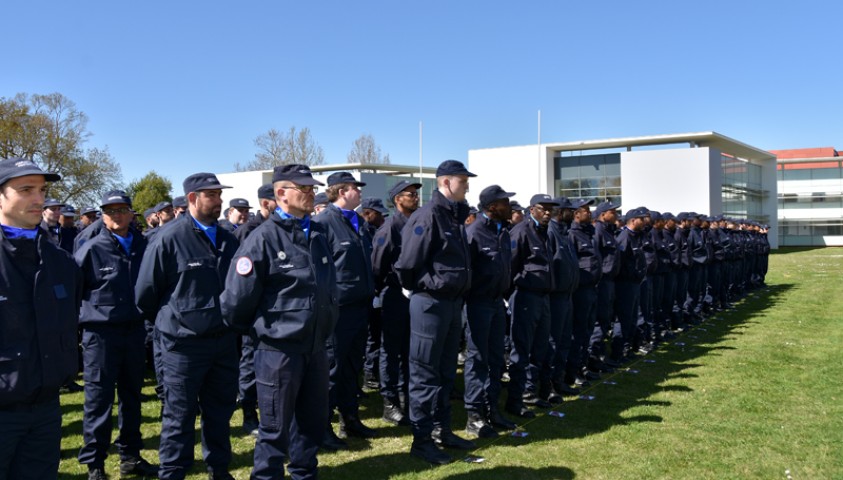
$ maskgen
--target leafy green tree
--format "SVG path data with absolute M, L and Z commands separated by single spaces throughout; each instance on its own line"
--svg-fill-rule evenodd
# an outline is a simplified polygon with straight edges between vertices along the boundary
M 126 190 L 127 194 L 132 198 L 134 211 L 141 213 L 147 209 L 163 201 L 172 201 L 171 193 L 172 189 L 172 184 L 170 180 L 157 174 L 155 171 L 151 171 L 140 179 L 134 180 L 129 184 Z M 145 225 L 145 218 L 143 222 Z
M 58 173 L 63 179 L 50 185 L 49 195 L 67 203 L 79 206 L 97 203 L 106 191 L 119 187 L 122 182 L 120 167 L 106 148 L 85 148 L 85 144 L 91 135 L 87 128 L 88 117 L 76 107 L 75 103 L 58 92 L 45 95 L 21 93 L 12 98 L 0 98 L 0 158 L 21 157 L 30 159 L 47 171 Z

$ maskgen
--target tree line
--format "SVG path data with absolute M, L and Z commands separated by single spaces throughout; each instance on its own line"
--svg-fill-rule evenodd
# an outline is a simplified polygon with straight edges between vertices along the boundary
M 120 165 L 106 147 L 99 148 L 86 145 L 92 134 L 87 128 L 88 116 L 78 108 L 74 102 L 60 93 L 42 94 L 20 93 L 12 97 L 0 97 L 0 158 L 20 157 L 30 159 L 46 171 L 58 173 L 62 177 L 62 181 L 49 184 L 48 196 L 77 207 L 98 205 L 103 193 L 115 189 L 123 189 L 133 198 L 135 210 L 140 212 L 162 201 L 171 201 L 172 182 L 153 171 L 124 185 Z M 279 165 L 297 163 L 315 166 L 325 164 L 324 152 L 307 127 L 299 129 L 294 126 L 284 131 L 272 128 L 256 137 L 252 142 L 257 150 L 252 160 L 244 163 L 235 162 L 235 171 L 267 170 Z M 371 134 L 363 134 L 353 142 L 346 161 L 352 164 L 390 164 L 389 154 L 384 154 Z

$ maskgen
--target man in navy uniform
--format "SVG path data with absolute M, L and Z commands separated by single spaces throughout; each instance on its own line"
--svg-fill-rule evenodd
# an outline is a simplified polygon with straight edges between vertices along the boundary
M 463 300 L 470 287 L 470 261 L 464 223 L 470 209 L 464 199 L 468 188 L 468 178 L 475 176 L 458 160 L 446 160 L 439 165 L 436 172 L 437 189 L 433 191 L 431 199 L 409 219 L 402 232 L 402 249 L 394 268 L 404 289 L 410 291 L 410 355 L 409 408 L 414 440 L 410 453 L 434 464 L 444 464 L 452 461 L 451 456 L 438 449 L 437 445 L 461 449 L 471 449 L 475 447 L 473 442 L 463 439 L 454 434 L 451 427 L 451 409 L 449 400 L 455 379 L 462 321 Z
M 141 390 L 143 385 L 145 352 L 144 347 L 146 332 L 141 315 L 135 307 L 134 290 L 140 264 L 146 248 L 146 239 L 129 228 L 132 219 L 131 200 L 123 191 L 115 190 L 104 194 L 101 204 L 104 228 L 101 233 L 84 244 L 75 254 L 75 258 L 83 273 L 83 299 L 79 322 L 82 329 L 83 363 L 85 398 L 83 422 L 83 444 L 78 456 L 80 463 L 87 466 L 90 480 L 106 479 L 104 464 L 111 443 L 112 415 L 115 386 L 119 403 L 118 417 L 119 435 L 115 442 L 121 458 L 120 474 L 157 475 L 157 469 L 141 458 L 140 451 L 143 447 L 140 430 L 141 420 Z
M 254 466 L 251 479 L 282 479 L 285 459 L 289 459 L 288 470 L 293 479 L 315 479 L 317 474 L 317 452 L 328 424 L 328 360 L 325 343 L 333 331 L 337 316 L 336 277 L 332 254 L 324 225 L 311 221 L 315 186 L 321 184 L 313 178 L 307 165 L 276 166 L 273 172 L 273 187 L 278 208 L 244 240 L 226 277 L 226 288 L 220 299 L 226 323 L 243 334 L 253 331 L 257 342 L 254 357 L 258 402 L 261 414 L 258 438 L 254 451 Z
M 257 395 L 254 366 L 254 350 L 255 342 L 251 334 L 242 335 L 242 343 L 239 370 L 239 392 L 240 404 L 243 414 L 243 431 L 254 436 L 258 435 L 259 422 L 257 410 Z M 254 217 L 245 224 L 234 231 L 234 235 L 241 244 L 258 226 L 275 213 L 277 206 L 272 183 L 262 185 L 257 192 L 259 203 L 259 210 Z
M 507 192 L 496 184 L 483 189 L 479 195 L 481 214 L 465 229 L 471 257 L 472 280 L 466 303 L 467 319 L 467 353 L 464 367 L 465 385 L 464 401 L 467 414 L 466 432 L 482 438 L 490 438 L 498 435 L 494 428 L 513 429 L 517 426 L 500 414 L 498 403 L 502 387 L 501 379 L 505 368 L 504 355 L 504 341 L 506 321 L 506 309 L 504 298 L 510 288 L 511 241 L 506 225 L 511 215 L 509 199 L 514 193 Z
M 74 246 L 74 241 L 79 231 L 75 224 L 77 215 L 75 208 L 70 205 L 61 206 L 59 221 L 59 246 L 66 251 L 73 254 Z
M 237 392 L 238 360 L 235 334 L 223 324 L 219 301 L 227 271 L 238 245 L 232 233 L 219 227 L 217 221 L 221 211 L 223 187 L 213 173 L 192 174 L 184 180 L 183 187 L 189 203 L 188 211 L 172 224 L 161 231 L 149 246 L 142 262 L 136 287 L 136 300 L 139 308 L 146 318 L 155 318 L 164 390 L 164 401 L 159 454 L 160 464 L 159 479 L 183 479 L 193 462 L 195 422 L 196 416 L 201 410 L 203 454 L 211 479 L 232 479 L 227 469 L 231 460 L 230 421 L 235 405 Z
M 379 363 L 382 329 L 382 309 L 379 300 L 373 302 L 372 307 L 369 312 L 368 333 L 364 366 L 364 387 L 374 390 L 379 390 Z M 384 205 L 380 198 L 369 197 L 362 200 L 359 210 L 366 223 L 368 233 L 370 238 L 374 238 L 376 231 L 385 223 L 385 218 L 389 216 L 389 211 Z
M 615 305 L 618 320 L 615 325 L 612 338 L 612 356 L 613 360 L 620 363 L 632 355 L 632 347 L 636 337 L 641 285 L 645 278 L 647 271 L 647 263 L 643 248 L 642 232 L 644 227 L 644 219 L 650 214 L 644 207 L 629 210 L 625 216 L 625 223 L 617 237 L 617 254 L 619 262 L 619 269 L 615 283 L 616 298 Z
M 60 175 L 43 171 L 30 160 L 19 158 L 0 159 L 0 348 L 4 357 L 0 363 L 0 479 L 48 479 L 57 477 L 61 450 L 61 416 L 59 388 L 74 377 L 77 371 L 77 324 L 81 293 L 81 273 L 70 255 L 49 240 L 46 232 L 40 229 L 47 182 L 60 181 Z
M 388 194 L 395 207 L 395 213 L 387 218 L 383 226 L 376 232 L 373 242 L 372 265 L 376 289 L 379 293 L 383 317 L 379 366 L 380 370 L 380 392 L 384 402 L 383 419 L 392 424 L 405 426 L 410 424 L 406 412 L 408 408 L 408 401 L 410 326 L 409 300 L 402 292 L 402 288 L 393 266 L 397 260 L 401 251 L 401 232 L 411 214 L 418 209 L 419 199 L 418 189 L 422 187 L 421 183 L 402 180 L 392 187 Z
M 331 367 L 328 418 L 332 418 L 334 407 L 339 411 L 340 421 L 339 437 L 353 436 L 363 438 L 373 438 L 376 432 L 362 423 L 359 417 L 358 393 L 360 387 L 358 381 L 362 368 L 368 330 L 368 317 L 374 295 L 374 283 L 372 278 L 371 257 L 372 246 L 365 220 L 354 210 L 361 204 L 361 188 L 366 184 L 357 180 L 348 172 L 338 172 L 328 176 L 326 193 L 331 203 L 313 222 L 324 226 L 331 249 L 337 277 L 337 296 L 339 304 L 339 314 L 334 333 L 329 340 L 328 354 Z M 326 432 L 326 441 L 333 445 L 339 446 L 332 429 L 328 428 Z
M 41 226 L 49 235 L 50 240 L 54 243 L 58 245 L 60 244 L 60 227 L 59 220 L 61 213 L 61 208 L 66 205 L 62 202 L 53 198 L 47 198 L 44 203 Z
M 248 222 L 251 207 L 247 200 L 243 198 L 234 198 L 229 203 L 229 207 L 226 213 L 226 218 L 219 222 L 220 226 L 229 231 L 233 232 L 242 225 Z
M 185 196 L 178 196 L 173 199 L 172 204 L 174 212 L 174 216 L 177 218 L 182 215 L 187 211 L 187 200 Z
M 598 294 L 596 316 L 596 321 L 590 341 L 590 357 L 594 360 L 602 360 L 610 367 L 617 367 L 617 363 L 605 357 L 605 343 L 614 322 L 615 314 L 614 310 L 615 298 L 615 279 L 620 268 L 615 237 L 618 206 L 607 200 L 597 205 L 593 213 L 594 221 L 594 233 L 602 261 L 602 274 L 597 288 Z M 578 376 L 572 380 L 579 386 L 589 386 L 588 378 Z
M 510 301 L 512 349 L 511 353 L 510 376 L 506 409 L 509 413 L 524 418 L 532 418 L 536 416 L 525 404 L 546 408 L 551 405 L 535 392 L 526 390 L 528 368 L 539 369 L 545 359 L 549 343 L 551 319 L 550 294 L 554 289 L 554 280 L 551 266 L 553 253 L 548 231 L 552 210 L 560 204 L 547 194 L 536 194 L 530 200 L 530 219 L 516 225 L 510 232 L 512 252 L 511 267 L 513 294 Z

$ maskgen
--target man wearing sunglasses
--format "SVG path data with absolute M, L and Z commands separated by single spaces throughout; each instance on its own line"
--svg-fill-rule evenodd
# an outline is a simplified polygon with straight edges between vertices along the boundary
M 101 204 L 104 227 L 100 234 L 85 243 L 74 255 L 83 273 L 83 299 L 79 322 L 82 329 L 83 363 L 85 398 L 83 421 L 83 444 L 78 456 L 79 462 L 88 467 L 90 480 L 102 480 L 108 478 L 103 467 L 111 442 L 112 410 L 116 385 L 119 404 L 119 435 L 115 443 L 121 458 L 120 474 L 156 475 L 158 470 L 139 455 L 143 447 L 140 430 L 141 420 L 141 390 L 144 378 L 145 344 L 146 332 L 141 315 L 135 307 L 134 290 L 140 264 L 147 245 L 146 239 L 130 227 L 133 216 L 131 200 L 124 191 L 116 190 L 105 193 Z

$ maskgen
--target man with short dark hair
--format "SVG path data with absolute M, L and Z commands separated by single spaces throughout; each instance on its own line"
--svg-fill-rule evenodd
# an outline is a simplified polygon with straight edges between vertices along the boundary
M 359 417 L 358 393 L 360 388 L 358 378 L 362 370 L 367 334 L 368 317 L 374 295 L 374 283 L 372 277 L 371 256 L 372 246 L 365 220 L 354 210 L 361 204 L 361 188 L 367 184 L 357 180 L 348 172 L 336 172 L 327 178 L 327 196 L 332 203 L 312 221 L 325 227 L 337 276 L 337 297 L 339 305 L 339 313 L 334 332 L 328 343 L 328 357 L 331 364 L 328 419 L 332 417 L 335 407 L 339 412 L 340 421 L 339 438 L 353 436 L 363 438 L 373 438 L 377 433 L 362 423 Z M 326 432 L 326 448 L 342 448 L 343 442 L 336 438 L 330 426 Z
M 457 160 L 446 160 L 439 165 L 436 172 L 437 187 L 430 200 L 409 219 L 402 232 L 402 249 L 394 267 L 403 287 L 410 292 L 410 351 L 409 411 L 414 439 L 410 453 L 434 464 L 444 464 L 452 461 L 451 456 L 437 448 L 437 444 L 447 447 L 473 450 L 475 444 L 454 434 L 451 428 L 450 396 L 454 383 L 462 322 L 463 298 L 470 288 L 470 260 L 464 231 L 468 210 L 465 200 L 469 177 L 476 176 Z
M 226 218 L 219 222 L 221 227 L 230 231 L 233 232 L 242 225 L 248 222 L 251 207 L 246 199 L 242 198 L 234 198 L 229 203 L 229 207 L 226 213 Z
M 619 263 L 619 269 L 615 281 L 616 300 L 615 305 L 618 320 L 615 324 L 612 339 L 612 359 L 619 363 L 632 357 L 634 353 L 632 348 L 635 340 L 641 289 L 641 285 L 645 278 L 647 270 L 647 263 L 642 246 L 642 233 L 644 225 L 643 218 L 648 216 L 649 212 L 644 208 L 638 208 L 627 211 L 625 223 L 617 237 L 617 252 Z
M 258 401 L 261 413 L 259 433 L 254 450 L 254 466 L 251 478 L 258 480 L 282 478 L 285 460 L 290 459 L 287 468 L 292 478 L 317 478 L 317 452 L 328 424 L 328 359 L 325 345 L 334 328 L 337 312 L 336 274 L 324 225 L 311 221 L 315 186 L 322 184 L 313 178 L 309 166 L 292 164 L 276 167 L 273 172 L 273 187 L 278 208 L 246 238 L 236 254 L 237 259 L 226 276 L 226 289 L 220 299 L 226 323 L 242 334 L 252 331 L 256 338 L 255 365 Z
M 5 356 L 0 376 L 0 479 L 48 479 L 57 477 L 61 452 L 62 422 L 58 388 L 75 377 L 77 370 L 77 322 L 82 291 L 81 273 L 70 255 L 49 240 L 46 232 L 39 228 L 48 182 L 60 181 L 60 175 L 43 171 L 31 161 L 23 158 L 0 159 L 0 293 L 0 306 L 3 310 L 0 332 Z
M 515 424 L 501 415 L 498 405 L 502 386 L 501 379 L 505 368 L 504 353 L 504 340 L 506 325 L 506 309 L 504 298 L 510 288 L 510 275 L 511 245 L 509 233 L 505 226 L 511 216 L 509 198 L 516 194 L 507 192 L 496 184 L 482 189 L 479 198 L 482 211 L 476 221 L 468 225 L 466 232 L 471 261 L 472 279 L 466 302 L 467 321 L 466 334 L 466 360 L 464 366 L 465 386 L 464 401 L 467 414 L 466 433 L 482 438 L 491 438 L 499 436 L 494 427 L 507 430 L 516 428 Z
M 193 462 L 195 418 L 201 411 L 203 454 L 211 479 L 233 479 L 227 470 L 231 460 L 230 423 L 237 395 L 237 355 L 235 334 L 223 324 L 219 301 L 224 279 L 238 244 L 232 233 L 218 227 L 223 187 L 214 174 L 202 172 L 188 176 L 182 184 L 189 203 L 188 212 L 171 225 L 163 229 L 149 246 L 141 264 L 135 292 L 138 307 L 146 318 L 155 318 L 155 327 L 158 333 L 156 347 L 160 349 L 161 373 L 164 389 L 164 404 L 159 454 L 160 462 L 159 479 L 183 479 Z
M 392 187 L 388 194 L 395 207 L 394 215 L 387 217 L 383 226 L 376 233 L 373 239 L 372 266 L 375 284 L 383 310 L 382 315 L 388 320 L 382 324 L 381 346 L 379 363 L 380 371 L 380 392 L 383 399 L 383 419 L 391 424 L 404 426 L 409 425 L 409 419 L 407 414 L 408 400 L 410 328 L 409 299 L 404 295 L 394 265 L 401 252 L 401 232 L 411 214 L 418 209 L 419 199 L 418 189 L 423 185 L 406 180 L 402 180 Z
M 382 329 L 382 308 L 379 300 L 374 302 L 369 310 L 368 331 L 363 369 L 364 387 L 374 390 L 379 390 L 379 363 Z M 370 238 L 373 238 L 378 228 L 382 226 L 390 212 L 384 205 L 381 198 L 363 198 L 359 209 L 361 215 L 366 221 L 366 227 Z
M 42 217 L 41 228 L 45 230 L 49 235 L 50 240 L 58 246 L 60 243 L 60 227 L 59 220 L 61 213 L 61 208 L 65 206 L 65 203 L 53 198 L 47 198 L 44 202 Z
M 157 469 L 139 455 L 143 446 L 140 429 L 141 421 L 141 390 L 143 385 L 146 332 L 141 315 L 135 307 L 134 290 L 140 264 L 146 248 L 146 238 L 131 231 L 130 224 L 132 219 L 131 200 L 122 190 L 106 192 L 101 203 L 104 227 L 101 233 L 83 245 L 76 253 L 75 258 L 83 273 L 83 302 L 79 320 L 82 334 L 85 399 L 83 421 L 83 445 L 78 454 L 79 462 L 88 467 L 90 480 L 108 479 L 103 466 L 111 443 L 112 410 L 116 385 L 119 404 L 118 416 L 119 436 L 115 442 L 121 458 L 120 467 L 121 474 L 157 475 Z
M 173 198 L 172 205 L 173 205 L 174 215 L 177 218 L 184 214 L 187 209 L 187 201 L 185 196 L 178 196 Z

